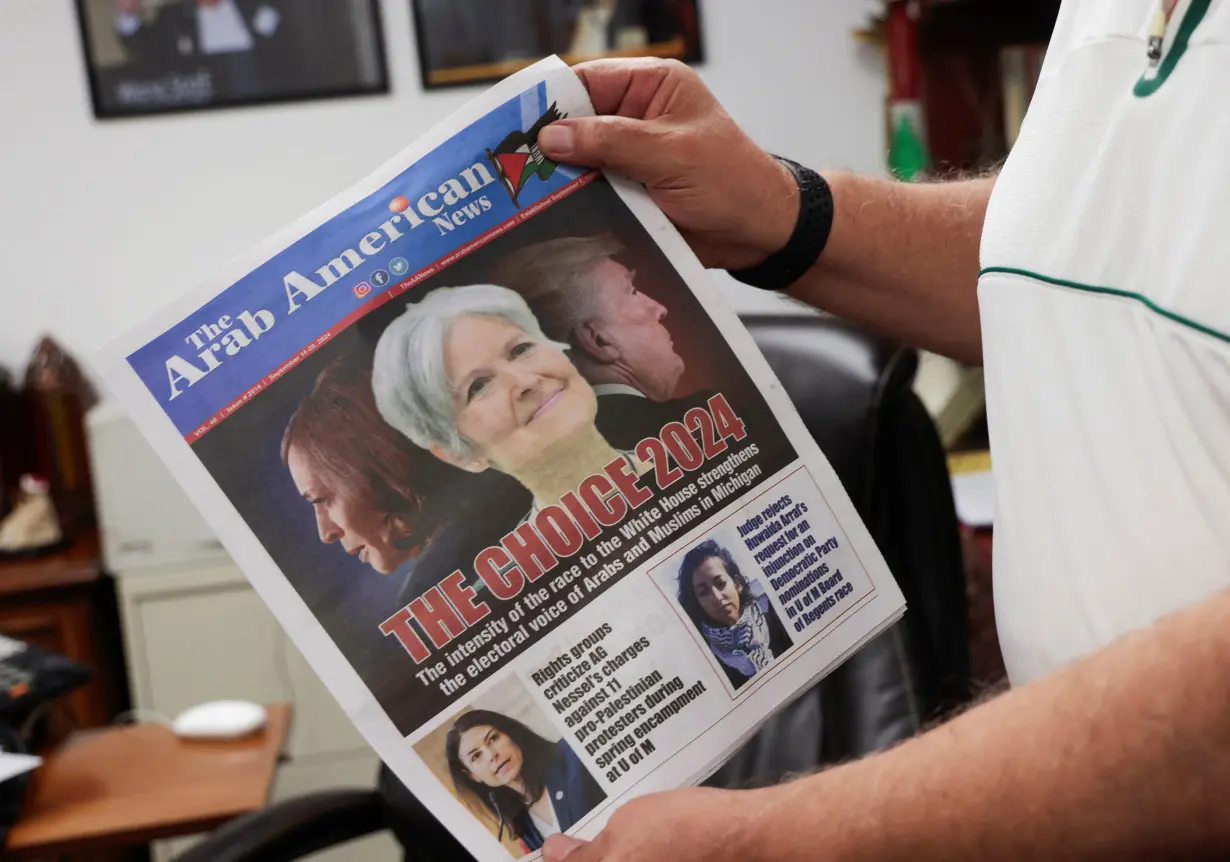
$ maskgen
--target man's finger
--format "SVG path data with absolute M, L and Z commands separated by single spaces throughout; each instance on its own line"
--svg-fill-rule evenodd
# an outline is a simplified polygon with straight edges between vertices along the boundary
M 587 89 L 596 113 L 602 115 L 617 115 L 640 118 L 645 115 L 654 94 L 676 65 L 656 58 L 627 58 L 589 61 L 575 66 L 574 71 Z
M 562 834 L 558 834 L 548 837 L 543 848 L 545 862 L 563 862 L 566 858 L 570 858 L 571 862 L 585 862 L 584 857 L 588 855 L 584 852 L 576 853 L 590 843 Z
M 674 168 L 674 153 L 661 147 L 660 136 L 652 123 L 615 116 L 594 117 L 561 120 L 546 127 L 539 132 L 538 145 L 547 156 L 558 162 L 612 170 L 626 175 L 642 183 L 653 184 L 668 176 Z

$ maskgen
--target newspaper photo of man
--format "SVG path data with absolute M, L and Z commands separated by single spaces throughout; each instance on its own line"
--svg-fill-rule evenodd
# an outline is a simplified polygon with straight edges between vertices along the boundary
M 616 259 L 626 248 L 612 233 L 589 236 L 572 236 L 550 239 L 523 247 L 505 257 L 495 268 L 495 280 L 523 295 L 549 338 L 570 345 L 569 356 L 599 397 L 598 427 L 615 445 L 631 449 L 645 436 L 656 436 L 666 422 L 680 421 L 690 408 L 704 406 L 712 392 L 702 391 L 678 397 L 677 389 L 686 367 L 664 322 L 668 310 L 637 282 L 637 272 Z
M 712 539 L 706 539 L 684 555 L 678 571 L 677 596 L 679 603 L 702 636 L 736 690 L 790 648 L 794 644 L 765 594 L 755 595 L 750 580 L 742 573 L 731 552 Z
M 477 474 L 492 468 L 513 477 L 533 494 L 533 503 L 521 521 L 578 487 L 582 481 L 622 456 L 633 474 L 644 474 L 650 467 L 632 452 L 617 450 L 595 426 L 599 406 L 593 389 L 563 351 L 568 346 L 549 340 L 521 295 L 495 284 L 434 289 L 418 302 L 412 304 L 382 332 L 375 353 L 372 383 L 378 409 L 387 422 L 415 443 L 449 464 Z

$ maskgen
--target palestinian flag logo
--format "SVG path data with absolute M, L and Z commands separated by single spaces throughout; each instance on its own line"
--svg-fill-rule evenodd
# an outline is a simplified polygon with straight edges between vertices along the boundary
M 536 176 L 542 181 L 546 181 L 555 171 L 557 164 L 546 157 L 537 146 L 538 133 L 544 127 L 567 116 L 559 111 L 555 102 L 528 130 L 513 132 L 506 136 L 495 150 L 487 149 L 487 156 L 515 206 L 520 207 L 518 199 L 522 190 L 531 177 Z

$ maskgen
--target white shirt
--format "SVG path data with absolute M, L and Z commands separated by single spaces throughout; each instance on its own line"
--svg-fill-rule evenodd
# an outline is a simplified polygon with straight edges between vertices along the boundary
M 627 384 L 615 383 L 607 383 L 603 384 L 593 384 L 592 388 L 596 396 L 601 396 L 611 394 L 617 394 L 630 395 L 642 398 L 646 398 L 645 394 L 639 390 Z
M 997 621 L 1010 678 L 1017 684 L 1036 678 L 1166 614 L 1230 585 L 1230 102 L 1230 0 L 1179 0 L 1164 45 L 1161 69 L 1146 76 L 1146 30 L 1157 0 L 1065 0 L 1039 84 L 1020 137 L 996 185 L 984 229 L 979 290 L 993 462 L 998 498 L 994 568 Z
M 537 829 L 542 837 L 546 837 L 560 832 L 557 818 L 552 804 L 549 808 L 550 812 L 550 818 L 546 819 L 542 818 L 532 810 L 529 810 L 530 818 L 533 824 Z M 557 792 L 556 798 L 562 798 L 562 792 Z

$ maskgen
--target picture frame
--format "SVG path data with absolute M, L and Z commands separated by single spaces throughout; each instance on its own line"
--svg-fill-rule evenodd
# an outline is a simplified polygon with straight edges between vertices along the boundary
M 76 0 L 76 10 L 95 118 L 106 119 L 388 93 L 390 86 L 379 0 Z
M 557 54 L 570 65 L 597 58 L 652 56 L 677 59 L 690 64 L 704 63 L 700 0 L 499 0 L 411 0 L 422 86 L 428 90 L 489 83 L 503 78 L 547 56 Z

